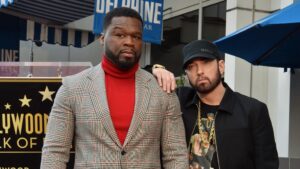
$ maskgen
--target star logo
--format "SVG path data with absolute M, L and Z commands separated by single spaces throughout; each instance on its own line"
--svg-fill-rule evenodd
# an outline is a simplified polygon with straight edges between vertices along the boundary
M 43 95 L 42 101 L 45 101 L 47 99 L 51 101 L 52 102 L 53 101 L 51 96 L 56 92 L 52 91 L 49 91 L 48 87 L 47 85 L 44 91 L 39 91 L 40 94 Z
M 5 109 L 6 110 L 10 110 L 11 109 L 11 105 L 8 103 L 7 103 L 4 105 Z
M 24 106 L 30 107 L 29 102 L 33 99 L 28 99 L 26 95 L 24 95 L 23 99 L 18 99 L 20 100 L 22 104 L 21 107 L 25 107 Z

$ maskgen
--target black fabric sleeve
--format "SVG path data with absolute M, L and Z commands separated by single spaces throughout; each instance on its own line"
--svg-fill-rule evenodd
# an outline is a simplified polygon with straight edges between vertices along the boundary
M 152 69 L 153 65 L 147 65 L 142 68 L 143 69 L 152 74 Z
M 273 130 L 267 107 L 264 103 L 258 102 L 253 102 L 256 104 L 253 104 L 254 110 L 251 114 L 251 125 L 255 151 L 255 163 L 256 169 L 278 169 L 279 167 L 279 162 Z

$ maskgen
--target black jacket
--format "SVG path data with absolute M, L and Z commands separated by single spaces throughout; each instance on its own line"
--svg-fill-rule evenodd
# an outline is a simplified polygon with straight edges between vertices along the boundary
M 217 153 L 218 159 L 212 159 L 218 161 L 219 165 L 219 169 L 279 169 L 279 163 L 272 125 L 269 116 L 267 106 L 263 103 L 257 100 L 233 91 L 224 83 L 226 91 L 220 105 L 216 116 L 215 127 L 216 133 Z M 197 105 L 199 102 L 199 98 L 194 89 L 187 87 L 182 87 L 177 90 L 177 92 L 180 102 L 183 115 L 183 119 L 185 127 L 187 144 L 189 143 L 193 128 L 197 118 Z

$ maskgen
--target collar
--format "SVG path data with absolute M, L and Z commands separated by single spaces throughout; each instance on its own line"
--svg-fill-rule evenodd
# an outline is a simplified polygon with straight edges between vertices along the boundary
M 226 90 L 225 91 L 224 95 L 222 99 L 218 110 L 221 110 L 221 112 L 226 112 L 231 114 L 233 113 L 232 110 L 234 110 L 234 106 L 236 102 L 236 97 L 234 96 L 235 94 L 233 90 L 224 82 L 223 83 L 223 84 Z M 196 90 L 192 89 L 194 90 L 194 94 L 192 98 L 187 102 L 185 106 L 188 107 L 189 107 L 193 105 L 197 105 L 199 102 L 199 96 L 197 94 Z
M 102 61 L 102 67 L 105 73 L 110 75 L 111 76 L 118 78 L 125 79 L 134 77 L 139 65 L 136 63 L 133 67 L 128 70 L 123 70 L 119 69 L 116 65 L 109 60 L 106 55 L 104 55 Z
M 194 94 L 191 100 L 190 100 L 186 103 L 186 107 L 189 107 L 193 105 L 197 105 L 199 102 L 199 96 L 197 95 L 197 91 L 194 89 L 193 88 L 194 93 L 193 91 Z
M 237 96 L 236 98 L 235 93 L 224 81 L 223 84 L 226 90 L 220 104 L 219 109 L 220 110 L 222 111 L 220 112 L 226 112 L 232 114 L 234 109 L 234 106 L 237 101 Z

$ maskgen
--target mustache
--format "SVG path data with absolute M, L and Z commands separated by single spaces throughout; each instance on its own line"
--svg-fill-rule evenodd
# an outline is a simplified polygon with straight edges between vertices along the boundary
M 131 48 L 126 48 L 128 49 L 121 49 L 119 53 L 134 53 L 132 54 L 136 55 L 136 51 L 135 50 Z
M 205 76 L 198 76 L 196 79 L 196 81 L 206 80 L 210 81 L 208 80 L 210 79 Z

